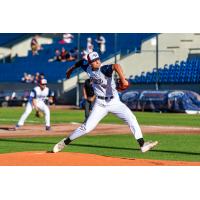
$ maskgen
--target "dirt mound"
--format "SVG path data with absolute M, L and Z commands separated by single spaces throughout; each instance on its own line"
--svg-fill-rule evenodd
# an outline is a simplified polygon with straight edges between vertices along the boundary
M 20 152 L 16 153 L 0 154 L 0 166 L 200 166 L 200 162 L 193 162 L 171 161 L 155 160 L 135 159 L 121 158 L 117 158 L 102 156 L 91 154 L 73 153 L 63 152 L 55 154 L 54 153 L 42 152 Z

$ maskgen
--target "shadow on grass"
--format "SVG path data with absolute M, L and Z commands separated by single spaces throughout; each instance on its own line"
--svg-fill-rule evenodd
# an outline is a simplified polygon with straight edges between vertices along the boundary
M 123 150 L 127 150 L 131 151 L 130 150 L 136 151 L 140 150 L 137 148 L 121 147 L 116 147 L 102 146 L 96 145 L 76 144 L 69 144 L 72 146 L 87 147 L 95 148 L 110 149 Z M 177 151 L 162 150 L 152 149 L 151 152 L 167 153 L 170 153 L 175 154 L 173 153 L 179 154 L 194 155 L 200 155 L 200 153 L 191 152 Z
M 122 147 L 105 146 L 96 145 L 86 144 L 70 144 L 70 146 L 78 147 L 93 148 L 109 149 L 124 150 L 131 151 L 139 151 L 139 148 Z M 48 144 L 55 145 L 55 143 L 54 142 L 40 141 L 33 141 L 23 140 L 7 139 L 0 139 L 0 142 L 8 142 L 19 143 L 36 144 Z M 176 153 L 174 154 L 192 155 L 200 155 L 200 153 L 194 152 L 177 151 L 170 150 L 166 150 L 152 149 L 151 152 L 166 153 L 172 154 Z

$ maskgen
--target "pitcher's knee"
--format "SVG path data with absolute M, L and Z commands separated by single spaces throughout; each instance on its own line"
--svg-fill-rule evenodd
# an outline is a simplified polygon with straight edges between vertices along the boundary
M 45 115 L 49 116 L 50 115 L 50 111 L 48 110 L 44 110 L 46 111 L 43 111 Z
M 91 131 L 95 128 L 93 127 L 92 127 L 86 124 L 84 124 L 79 128 L 81 129 L 86 133 L 92 132 Z

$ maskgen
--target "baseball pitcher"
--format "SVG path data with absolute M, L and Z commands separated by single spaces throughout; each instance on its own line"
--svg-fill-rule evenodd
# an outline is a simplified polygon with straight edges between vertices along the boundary
M 36 111 L 36 116 L 39 117 L 41 116 L 40 112 L 43 112 L 45 116 L 45 120 L 46 130 L 49 131 L 50 129 L 50 111 L 48 105 L 48 103 L 53 103 L 53 97 L 54 95 L 47 86 L 47 80 L 45 79 L 41 79 L 39 83 L 39 86 L 37 86 L 31 91 L 28 102 L 26 106 L 25 111 L 22 115 L 17 124 L 15 128 L 15 130 L 19 129 L 22 125 L 23 126 L 25 121 L 28 117 L 34 108 Z
M 94 52 L 88 54 L 87 59 L 88 57 L 88 62 L 85 62 L 85 60 L 80 60 L 66 72 L 67 79 L 69 78 L 73 70 L 80 67 L 85 71 L 92 80 L 92 82 L 96 98 L 93 108 L 86 122 L 74 131 L 69 137 L 65 138 L 55 145 L 52 152 L 56 153 L 60 151 L 67 145 L 72 141 L 87 133 L 91 132 L 95 128 L 102 118 L 104 118 L 109 112 L 114 114 L 124 121 L 129 126 L 130 130 L 137 141 L 139 145 L 142 152 L 147 152 L 159 143 L 157 141 L 153 142 L 145 142 L 139 125 L 136 118 L 129 108 L 124 104 L 120 100 L 114 79 L 112 75 L 114 70 L 118 74 L 120 79 L 121 89 L 126 89 L 129 84 L 124 75 L 121 67 L 119 64 L 103 65 L 101 63 L 98 53 Z

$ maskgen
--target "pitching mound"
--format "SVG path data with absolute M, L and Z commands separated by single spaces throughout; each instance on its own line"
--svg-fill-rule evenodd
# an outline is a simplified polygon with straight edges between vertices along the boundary
M 151 160 L 139 159 L 117 158 L 102 156 L 91 154 L 73 153 L 63 152 L 55 154 L 54 153 L 40 152 L 20 152 L 18 153 L 17 153 L 0 154 L 0 166 L 200 166 L 200 162 L 191 162 L 171 161 Z

